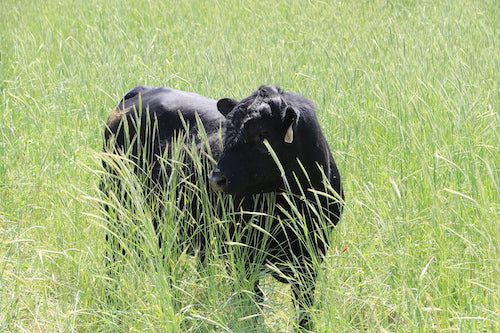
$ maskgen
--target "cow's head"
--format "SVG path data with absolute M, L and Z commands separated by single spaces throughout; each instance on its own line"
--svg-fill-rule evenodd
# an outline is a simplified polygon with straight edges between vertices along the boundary
M 266 141 L 276 154 L 281 163 L 285 166 L 295 160 L 294 144 L 296 127 L 300 116 L 298 111 L 287 103 L 280 88 L 273 86 L 261 86 L 250 96 L 240 101 L 225 98 L 218 101 L 218 109 L 227 119 L 224 141 L 224 149 L 216 167 L 210 175 L 210 182 L 213 188 L 231 194 L 253 194 L 276 191 L 282 187 L 283 181 L 278 167 L 266 145 Z

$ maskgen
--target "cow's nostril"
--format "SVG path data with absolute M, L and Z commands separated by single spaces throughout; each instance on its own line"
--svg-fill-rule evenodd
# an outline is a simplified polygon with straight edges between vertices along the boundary
M 209 181 L 212 187 L 217 190 L 222 191 L 224 190 L 228 183 L 228 181 L 227 177 L 223 175 L 219 172 L 212 172 L 209 178 Z
M 220 187 L 224 187 L 225 186 L 227 182 L 227 178 L 225 176 L 221 176 L 220 178 L 216 180 L 216 184 Z

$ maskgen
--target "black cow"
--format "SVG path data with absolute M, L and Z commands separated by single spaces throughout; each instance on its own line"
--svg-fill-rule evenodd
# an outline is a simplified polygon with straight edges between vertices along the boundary
M 118 152 L 126 140 L 119 130 L 123 119 L 137 117 L 137 111 L 142 104 L 142 117 L 148 114 L 158 120 L 158 134 L 149 145 L 153 151 L 147 159 L 152 164 L 153 177 L 159 181 L 155 186 L 161 187 L 168 177 L 168 170 L 161 173 L 156 156 L 162 156 L 175 134 L 183 131 L 188 123 L 190 137 L 201 147 L 197 134 L 199 129 L 195 114 L 199 116 L 208 138 L 211 154 L 218 163 L 209 176 L 210 185 L 216 190 L 230 194 L 238 211 L 251 212 L 266 206 L 258 202 L 264 193 L 275 193 L 272 223 L 259 222 L 251 213 L 242 214 L 240 223 L 234 223 L 230 234 L 238 234 L 238 243 L 247 244 L 249 249 L 245 256 L 249 276 L 254 270 L 268 270 L 281 282 L 290 283 L 299 308 L 299 325 L 306 329 L 309 325 L 308 307 L 312 307 L 317 265 L 328 247 L 327 234 L 339 220 L 343 199 L 340 176 L 329 148 L 320 128 L 313 103 L 301 95 L 286 92 L 275 86 L 261 86 L 250 96 L 240 101 L 227 98 L 216 101 L 199 95 L 166 88 L 154 88 L 142 86 L 128 92 L 108 120 L 105 138 L 108 143 L 114 137 L 114 150 Z M 259 299 L 263 296 L 257 281 L 254 289 Z M 203 249 L 204 240 L 198 240 L 194 247 Z M 251 228 L 245 223 L 251 220 L 255 228 Z M 136 127 L 143 131 L 148 129 L 142 125 Z M 219 141 L 222 132 L 223 150 Z M 180 120 L 180 113 L 185 121 Z

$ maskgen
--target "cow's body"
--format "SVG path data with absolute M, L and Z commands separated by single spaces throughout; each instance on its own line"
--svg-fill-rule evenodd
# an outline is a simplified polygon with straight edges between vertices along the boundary
M 248 249 L 257 248 L 254 252 L 247 252 L 248 269 L 253 271 L 268 268 L 279 281 L 290 283 L 301 311 L 300 325 L 307 328 L 309 317 L 303 307 L 312 306 L 317 264 L 326 250 L 329 230 L 338 222 L 343 197 L 339 174 L 328 145 L 320 129 L 313 103 L 301 95 L 284 92 L 275 86 L 262 86 L 251 95 L 240 102 L 230 99 L 213 100 L 199 95 L 166 88 L 154 88 L 142 86 L 128 92 L 108 120 L 105 138 L 108 143 L 114 137 L 114 151 L 119 152 L 127 138 L 121 134 L 120 127 L 124 118 L 131 119 L 138 116 L 136 110 L 143 108 L 142 117 L 146 115 L 157 120 L 158 133 L 149 145 L 154 153 L 147 157 L 155 170 L 156 156 L 161 156 L 177 133 L 184 131 L 186 122 L 190 132 L 188 136 L 196 139 L 198 131 L 196 113 L 200 118 L 209 139 L 211 154 L 218 163 L 210 175 L 210 182 L 213 188 L 231 195 L 238 210 L 254 211 L 265 206 L 256 201 L 260 193 L 276 193 L 272 223 L 258 225 L 255 229 L 244 226 L 247 219 L 244 214 L 242 223 L 235 223 L 232 232 L 239 233 L 238 241 L 250 245 Z M 159 181 L 155 184 L 161 186 L 168 174 L 157 171 L 152 173 Z M 148 121 L 142 121 L 141 131 L 147 131 Z M 203 240 L 198 239 L 197 247 L 203 249 Z M 261 294 L 257 281 L 255 290 L 257 294 Z M 281 171 L 276 162 L 275 157 L 281 162 Z M 180 121 L 179 112 L 185 121 Z M 223 150 L 220 140 L 223 136 Z M 288 196 L 280 195 L 287 191 Z M 275 154 L 274 160 L 270 150 Z

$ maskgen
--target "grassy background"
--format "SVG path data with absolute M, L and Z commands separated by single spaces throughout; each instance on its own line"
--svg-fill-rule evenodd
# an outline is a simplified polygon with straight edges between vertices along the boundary
M 500 73 L 498 39 L 500 17 L 498 1 L 289 1 L 275 4 L 267 1 L 84 1 L 2 1 L 0 24 L 0 332 L 101 332 L 178 331 L 245 331 L 244 312 L 227 301 L 226 294 L 208 286 L 190 296 L 198 311 L 178 311 L 171 301 L 168 284 L 160 274 L 131 271 L 110 290 L 111 283 L 103 271 L 104 232 L 91 199 L 96 196 L 96 152 L 100 150 L 104 120 L 123 94 L 136 84 L 165 85 L 217 98 L 227 96 L 243 98 L 261 84 L 277 84 L 313 99 L 318 104 L 318 115 L 344 179 L 348 204 L 319 279 L 314 318 L 318 332 L 492 332 L 500 329 L 499 281 L 499 123 L 498 110 Z M 268 318 L 260 331 L 288 331 L 291 326 L 287 288 L 270 280 L 266 284 L 274 298 Z M 120 304 L 105 301 L 109 292 L 121 295 Z

